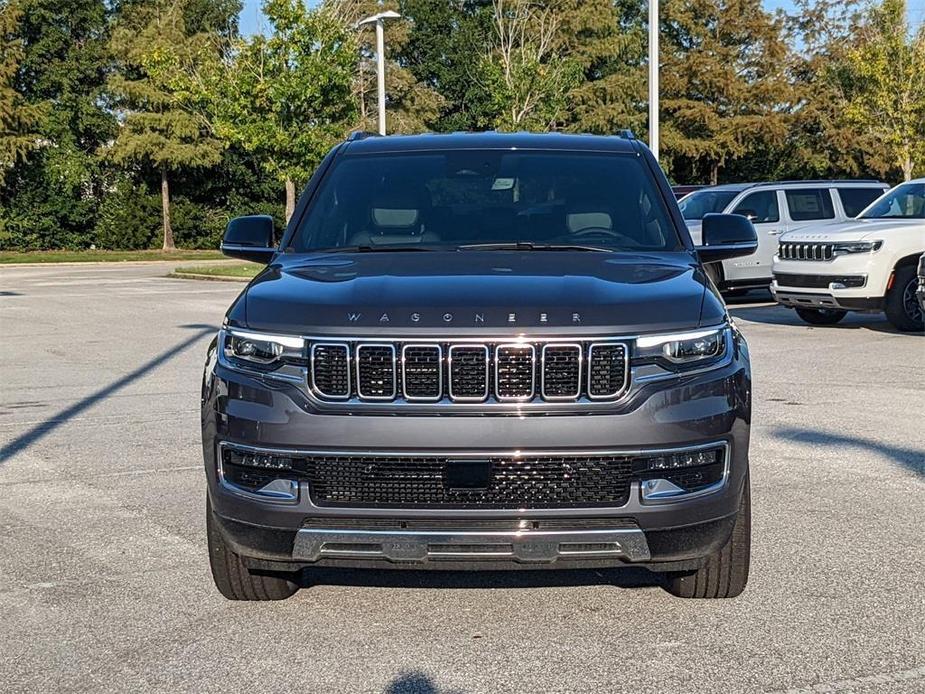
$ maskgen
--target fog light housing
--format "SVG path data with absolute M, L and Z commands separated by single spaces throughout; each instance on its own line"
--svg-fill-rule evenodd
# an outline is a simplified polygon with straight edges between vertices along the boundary
M 726 446 L 719 447 L 685 451 L 678 451 L 655 454 L 637 458 L 633 465 L 634 474 L 640 482 L 640 491 L 643 502 L 653 502 L 705 493 L 721 487 L 725 482 L 727 471 Z

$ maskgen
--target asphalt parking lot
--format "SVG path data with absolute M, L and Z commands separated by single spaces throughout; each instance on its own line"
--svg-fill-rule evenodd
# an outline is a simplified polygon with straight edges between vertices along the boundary
M 7 692 L 86 691 L 256 691 L 428 693 L 621 691 L 630 692 L 777 692 L 782 691 L 923 692 L 925 680 L 925 336 L 895 333 L 880 316 L 851 316 L 834 328 L 810 328 L 787 309 L 740 300 L 732 310 L 750 343 L 754 363 L 755 397 L 751 455 L 754 525 L 751 582 L 741 598 L 725 601 L 683 601 L 666 594 L 642 571 L 471 574 L 323 572 L 288 602 L 261 604 L 227 603 L 212 586 L 208 570 L 204 528 L 204 477 L 199 446 L 198 386 L 205 347 L 241 284 L 166 279 L 166 264 L 0 268 L 0 689 Z

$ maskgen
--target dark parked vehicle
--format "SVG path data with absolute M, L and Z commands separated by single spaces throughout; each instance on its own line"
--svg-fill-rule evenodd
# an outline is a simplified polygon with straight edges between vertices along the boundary
M 355 136 L 330 152 L 308 184 L 280 243 L 274 243 L 270 217 L 243 217 L 230 222 L 222 245 L 226 255 L 268 263 L 233 303 L 208 354 L 202 389 L 202 435 L 208 486 L 207 519 L 211 566 L 217 588 L 229 599 L 285 599 L 297 590 L 301 574 L 318 566 L 466 569 L 642 566 L 664 574 L 666 589 L 681 597 L 718 598 L 738 596 L 747 583 L 750 548 L 749 441 L 751 384 L 748 348 L 702 264 L 753 252 L 757 241 L 752 223 L 740 215 L 709 214 L 703 221 L 703 247 L 694 246 L 666 179 L 647 147 L 630 137 L 506 134 L 458 134 L 403 137 Z

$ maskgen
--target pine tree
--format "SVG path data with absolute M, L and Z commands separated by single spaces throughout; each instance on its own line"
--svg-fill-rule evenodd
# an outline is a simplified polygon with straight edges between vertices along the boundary
M 784 140 L 792 97 L 787 74 L 788 48 L 783 39 L 783 19 L 767 14 L 759 0 L 668 0 L 663 4 L 661 53 L 660 57 L 662 136 L 666 159 L 675 159 L 674 167 L 688 167 L 691 179 L 705 177 L 707 182 L 717 184 L 720 169 L 732 160 L 743 156 L 758 144 Z
M 113 34 L 113 51 L 119 61 L 119 72 L 109 80 L 109 89 L 120 117 L 120 132 L 106 152 L 112 160 L 123 165 L 139 165 L 153 168 L 159 173 L 162 207 L 162 247 L 166 250 L 175 248 L 170 212 L 170 173 L 180 169 L 211 166 L 218 162 L 223 148 L 223 142 L 209 135 L 206 123 L 183 102 L 184 94 L 175 88 L 163 70 L 163 57 L 194 52 L 197 36 L 190 36 L 184 22 L 183 3 L 167 0 L 127 6 Z
M 21 37 L 17 33 L 21 14 L 21 10 L 17 4 L 10 3 L 0 7 L 0 42 L 5 47 L 0 57 L 0 183 L 2 185 L 6 172 L 38 144 L 40 136 L 37 130 L 42 114 L 42 108 L 30 103 L 16 90 L 16 81 L 24 54 Z

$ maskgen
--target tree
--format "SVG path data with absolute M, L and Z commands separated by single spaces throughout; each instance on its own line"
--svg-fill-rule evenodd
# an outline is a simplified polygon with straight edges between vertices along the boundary
M 861 28 L 854 47 L 847 51 L 845 63 L 846 73 L 840 80 L 847 102 L 845 113 L 850 123 L 872 138 L 879 147 L 884 148 L 891 164 L 900 168 L 905 180 L 910 180 L 917 165 L 925 159 L 925 24 L 920 25 L 915 35 L 909 29 L 905 0 L 883 0 L 881 6 L 873 8 L 868 20 Z
M 17 4 L 10 3 L 0 7 L 0 40 L 5 48 L 0 58 L 0 184 L 2 184 L 7 171 L 37 145 L 40 137 L 37 128 L 40 122 L 42 111 L 40 107 L 28 103 L 16 88 L 16 79 L 24 54 L 22 38 L 17 34 L 21 12 Z
M 483 61 L 483 72 L 498 112 L 496 125 L 503 129 L 549 129 L 564 115 L 567 95 L 581 80 L 581 66 L 570 59 L 557 46 L 556 36 L 562 22 L 558 7 L 537 3 L 532 0 L 493 0 L 493 37 L 489 51 Z
M 173 87 L 165 75 L 164 62 L 172 63 L 177 55 L 197 54 L 201 40 L 198 35 L 190 36 L 186 28 L 182 2 L 161 0 L 151 3 L 141 3 L 127 7 L 114 32 L 112 44 L 121 69 L 109 80 L 109 88 L 120 119 L 120 132 L 107 151 L 112 160 L 123 165 L 140 165 L 154 168 L 159 174 L 161 191 L 163 248 L 167 250 L 175 248 L 170 211 L 169 173 L 185 168 L 210 166 L 218 163 L 223 147 L 221 141 L 209 135 L 206 123 L 182 102 L 183 93 Z
M 263 11 L 272 28 L 270 37 L 258 35 L 237 42 L 221 70 L 211 76 L 209 90 L 212 95 L 215 131 L 258 157 L 265 171 L 285 184 L 287 222 L 295 209 L 295 181 L 305 182 L 328 150 L 351 129 L 356 110 L 352 89 L 357 57 L 354 39 L 345 26 L 327 8 L 309 9 L 299 0 L 265 0 Z
M 693 180 L 705 174 L 710 184 L 717 184 L 721 167 L 761 144 L 784 140 L 792 97 L 787 74 L 788 48 L 783 39 L 783 21 L 770 15 L 762 9 L 760 0 L 668 0 L 663 6 L 661 55 L 662 135 L 666 157 L 676 168 L 687 167 Z
M 417 78 L 404 64 L 403 56 L 410 37 L 411 23 L 395 0 L 381 4 L 376 0 L 330 0 L 326 7 L 348 30 L 353 30 L 359 20 L 388 9 L 400 10 L 404 17 L 384 22 L 386 57 L 386 103 L 388 130 L 393 133 L 413 133 L 426 131 L 437 118 L 444 101 L 440 94 Z M 355 28 L 355 34 L 359 59 L 356 64 L 356 77 L 354 81 L 354 93 L 359 109 L 359 128 L 372 131 L 377 131 L 378 113 L 375 30 L 374 24 Z
M 113 135 L 114 120 L 103 104 L 102 92 L 109 63 L 107 13 L 104 0 L 16 0 L 3 8 L 16 7 L 22 11 L 14 35 L 4 42 L 4 57 L 9 44 L 20 59 L 11 83 L 20 96 L 20 104 L 32 111 L 40 110 L 42 115 L 32 126 L 39 146 L 30 148 L 6 174 L 3 204 L 12 243 L 20 247 L 84 247 L 92 243 L 92 226 L 87 225 L 96 213 L 104 187 L 103 172 L 95 152 L 100 145 Z

